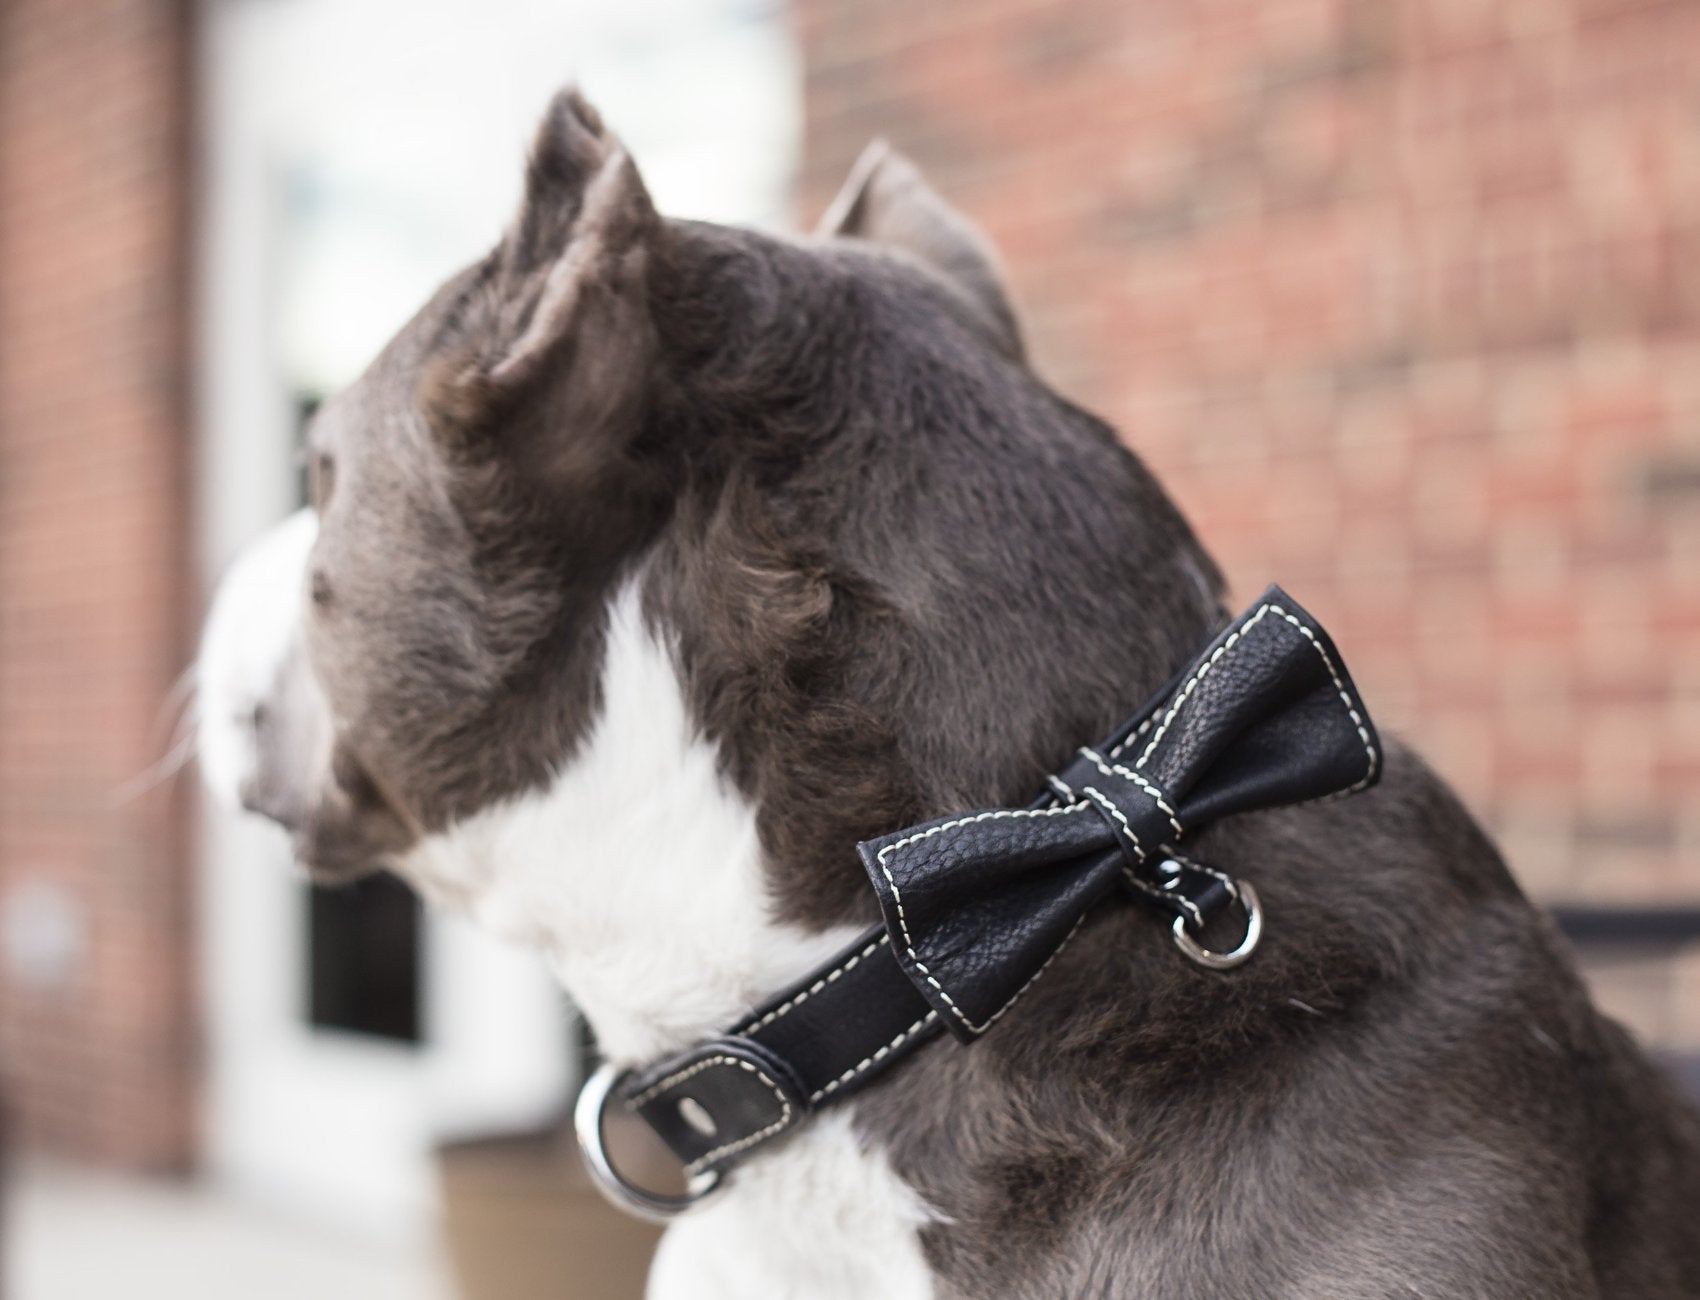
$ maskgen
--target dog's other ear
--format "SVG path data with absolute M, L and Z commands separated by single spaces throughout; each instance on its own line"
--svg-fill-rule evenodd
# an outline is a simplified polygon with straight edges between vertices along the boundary
M 905 251 L 935 271 L 971 309 L 1000 347 L 1016 360 L 1024 359 L 1024 344 L 995 253 L 984 233 L 948 203 L 927 183 L 916 166 L 883 141 L 875 141 L 866 148 L 817 227 L 817 235 L 864 239 Z
M 515 412 L 538 406 L 536 387 L 547 383 L 555 422 L 578 435 L 608 428 L 632 407 L 642 390 L 655 345 L 646 288 L 659 219 L 636 169 L 623 146 L 576 90 L 567 90 L 552 101 L 531 151 L 520 214 L 484 266 L 461 318 L 457 343 L 427 381 L 426 404 L 436 424 L 462 438 L 471 437 Z

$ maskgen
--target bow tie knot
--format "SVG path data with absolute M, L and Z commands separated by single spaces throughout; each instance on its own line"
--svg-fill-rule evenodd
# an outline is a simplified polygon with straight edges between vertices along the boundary
M 1224 816 L 1363 789 L 1379 776 L 1379 752 L 1373 726 L 1333 645 L 1319 624 L 1276 587 L 1227 628 L 1165 689 L 1100 747 L 1080 749 L 1069 765 L 1047 779 L 1048 794 L 1035 806 L 951 816 L 866 842 L 858 847 L 879 898 L 894 954 L 911 980 L 957 1036 L 970 1040 L 989 1028 L 1041 973 L 1093 907 L 1122 883 L 1199 925 L 1233 894 L 1229 877 L 1179 856 L 1176 846 L 1195 828 Z
M 1176 811 L 1159 787 L 1124 764 L 1110 762 L 1095 749 L 1081 748 L 1074 763 L 1049 782 L 1060 795 L 1075 801 L 1084 799 L 1104 817 L 1122 852 L 1130 857 L 1135 865 L 1146 863 L 1158 843 L 1181 840 L 1186 831 Z
M 1195 929 L 1202 929 L 1206 921 L 1232 899 L 1232 886 L 1228 876 L 1178 856 L 1178 846 L 1187 831 L 1175 809 L 1158 786 L 1125 764 L 1111 761 L 1091 747 L 1082 747 L 1070 767 L 1047 779 L 1052 791 L 1069 802 L 1085 802 L 1105 823 L 1114 843 L 1125 859 L 1120 872 L 1123 882 L 1134 890 L 1152 897 L 1181 913 Z

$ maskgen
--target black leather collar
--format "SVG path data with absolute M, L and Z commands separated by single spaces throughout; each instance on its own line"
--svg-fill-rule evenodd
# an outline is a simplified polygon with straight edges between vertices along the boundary
M 685 1165 L 701 1195 L 727 1168 L 867 1082 L 944 1029 L 967 1042 L 990 1029 L 1040 976 L 1093 908 L 1117 897 L 1152 901 L 1169 913 L 1177 942 L 1203 964 L 1225 969 L 1251 955 L 1261 922 L 1251 887 L 1182 855 L 1178 847 L 1191 831 L 1224 816 L 1362 790 L 1380 776 L 1380 752 L 1375 730 L 1337 651 L 1319 623 L 1273 586 L 1122 727 L 1048 779 L 1046 791 L 1027 808 L 985 810 L 943 817 L 858 845 L 885 922 L 717 1037 L 636 1074 L 606 1077 L 580 1110 L 580 1140 L 605 1189 L 630 1210 L 665 1215 L 694 1200 L 657 1201 L 634 1193 L 608 1165 L 601 1144 L 601 1108 L 612 1098 L 639 1114 Z M 1196 941 L 1205 924 L 1237 903 L 1246 913 L 1247 937 L 1232 955 L 1209 954 Z

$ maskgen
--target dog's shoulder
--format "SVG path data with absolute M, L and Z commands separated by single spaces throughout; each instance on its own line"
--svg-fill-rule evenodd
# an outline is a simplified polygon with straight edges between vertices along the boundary
M 1014 1275 L 1034 1293 L 1266 1294 L 1375 1293 L 1376 1279 L 1464 1295 L 1484 1277 L 1506 1277 L 1505 1295 L 1592 1296 L 1593 1276 L 1646 1265 L 1647 1224 L 1680 1239 L 1700 1185 L 1700 1122 L 1620 1030 L 1595 1012 L 1551 923 L 1523 897 L 1492 845 L 1453 793 L 1395 740 L 1381 787 L 1350 799 L 1246 817 L 1204 836 L 1198 850 L 1258 885 L 1266 911 L 1265 940 L 1251 963 L 1227 976 L 1194 968 L 1173 949 L 1160 917 L 1135 906 L 1095 916 L 997 1032 L 967 1050 L 950 1043 L 924 1057 L 857 1116 L 940 1213 L 938 1252 L 964 1294 Z M 1656 1295 L 1681 1295 L 1669 1261 Z M 1204 1249 L 1199 1234 L 1221 1234 L 1222 1249 Z M 1598 1223 L 1591 1246 L 1574 1228 Z

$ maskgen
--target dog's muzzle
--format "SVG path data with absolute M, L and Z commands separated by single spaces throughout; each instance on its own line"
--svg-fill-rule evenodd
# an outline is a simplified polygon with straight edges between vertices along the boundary
M 331 735 L 330 712 L 309 664 L 302 635 L 308 561 L 318 532 L 316 514 L 302 509 L 242 550 L 221 580 L 208 615 L 196 669 L 200 762 L 208 787 L 227 802 L 261 814 L 295 832 L 312 813 L 329 772 Z

